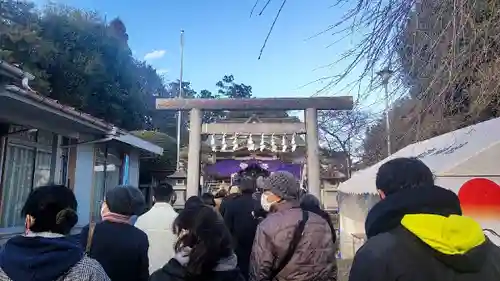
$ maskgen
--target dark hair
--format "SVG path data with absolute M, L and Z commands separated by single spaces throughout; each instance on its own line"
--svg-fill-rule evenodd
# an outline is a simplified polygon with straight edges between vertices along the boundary
M 315 196 L 311 194 L 307 194 L 303 195 L 300 202 L 300 206 L 304 208 L 321 208 L 321 204 L 318 198 Z
M 198 196 L 191 196 L 186 200 L 184 208 L 186 208 L 185 209 L 194 207 L 199 206 L 204 204 L 203 200 Z
M 153 188 L 155 201 L 160 202 L 170 202 L 172 198 L 174 191 L 173 186 L 167 183 L 163 183 Z
M 239 189 L 241 193 L 248 193 L 250 194 L 255 192 L 256 190 L 256 179 L 248 176 L 244 176 L 240 179 L 239 184 Z
M 69 233 L 71 229 L 75 226 L 78 221 L 77 208 L 77 201 L 72 190 L 63 185 L 48 185 L 35 188 L 29 195 L 22 209 L 22 216 L 28 215 L 34 217 L 34 223 L 30 226 L 30 230 L 34 232 L 51 232 L 65 235 Z
M 202 200 L 204 204 L 211 206 L 215 206 L 216 205 L 215 203 L 214 196 L 210 193 L 205 193 L 201 195 L 201 200 Z
M 212 273 L 213 268 L 217 265 L 220 259 L 231 256 L 233 252 L 231 235 L 219 213 L 212 208 L 206 205 L 200 205 L 182 210 L 174 221 L 173 229 L 175 234 L 181 235 L 173 248 L 179 253 L 186 246 L 191 248 L 189 255 L 189 261 L 186 267 L 186 272 L 189 277 L 194 277 L 205 276 Z M 182 234 L 183 230 L 187 233 Z
M 227 190 L 223 188 L 221 189 L 215 194 L 215 198 L 223 198 L 227 196 L 228 194 Z
M 432 187 L 434 184 L 434 176 L 432 172 L 421 160 L 411 157 L 413 158 L 399 158 L 393 159 L 383 164 L 378 170 L 376 178 L 376 188 L 382 191 L 387 195 L 394 193 L 401 189 L 425 187 Z
M 335 244 L 336 241 L 336 232 L 333 225 L 332 220 L 329 214 L 321 208 L 321 203 L 319 199 L 315 196 L 312 194 L 305 194 L 301 199 L 300 203 L 300 207 L 304 210 L 314 213 L 323 218 L 327 223 L 331 231 L 332 239 Z

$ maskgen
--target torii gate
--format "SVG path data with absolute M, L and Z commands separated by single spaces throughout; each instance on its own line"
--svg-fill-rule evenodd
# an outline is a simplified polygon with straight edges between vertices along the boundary
M 351 110 L 353 106 L 353 99 L 349 96 L 341 97 L 321 97 L 299 98 L 264 98 L 242 99 L 208 99 L 156 98 L 156 110 L 190 110 L 190 123 L 188 154 L 186 199 L 198 194 L 200 172 L 201 134 L 232 134 L 236 133 L 259 134 L 306 134 L 307 156 L 307 175 L 309 192 L 320 199 L 320 170 L 317 115 L 317 110 Z M 266 110 L 305 110 L 305 123 L 253 123 L 241 124 L 219 123 L 202 124 L 202 111 L 222 111 L 225 110 L 238 110 L 243 111 Z

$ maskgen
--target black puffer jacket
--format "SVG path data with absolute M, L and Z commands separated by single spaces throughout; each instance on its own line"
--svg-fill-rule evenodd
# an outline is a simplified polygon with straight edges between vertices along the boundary
M 500 249 L 490 241 L 483 233 L 480 225 L 472 219 L 461 215 L 460 205 L 457 196 L 451 191 L 437 187 L 421 188 L 403 190 L 389 196 L 380 202 L 370 211 L 365 226 L 368 238 L 367 243 L 357 252 L 352 266 L 349 281 L 493 281 L 500 280 Z
M 153 273 L 150 277 L 149 281 L 219 281 L 244 281 L 244 279 L 236 265 L 236 257 L 232 258 L 234 259 L 229 259 L 222 262 L 212 273 L 206 274 L 199 278 L 189 278 L 186 276 L 186 272 L 185 268 L 177 259 L 173 258 L 162 268 Z
M 243 193 L 231 198 L 227 198 L 221 203 L 220 212 L 224 219 L 225 223 L 232 235 L 235 251 L 238 258 L 238 264 L 244 276 L 247 277 L 252 247 L 257 227 L 259 221 L 255 214 L 260 208 L 260 202 L 258 202 L 252 197 L 252 193 Z

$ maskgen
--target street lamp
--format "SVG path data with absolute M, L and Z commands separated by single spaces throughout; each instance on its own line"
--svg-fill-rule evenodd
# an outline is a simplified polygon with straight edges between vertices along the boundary
M 382 81 L 383 86 L 384 84 L 385 94 L 385 110 L 386 128 L 386 132 L 387 152 L 388 152 L 387 156 L 391 156 L 391 144 L 390 135 L 391 129 L 390 130 L 389 108 L 389 94 L 388 87 L 389 81 L 394 72 L 388 67 L 387 67 L 382 70 L 376 73 L 381 77 Z
M 179 110 L 177 113 L 177 129 L 176 133 L 177 149 L 176 170 L 179 171 L 181 161 L 180 157 L 181 145 L 181 138 L 182 116 L 182 111 Z M 181 50 L 180 59 L 180 70 L 179 85 L 179 89 L 178 98 L 183 98 L 183 65 L 184 43 L 184 30 L 181 30 L 180 37 L 180 52 Z

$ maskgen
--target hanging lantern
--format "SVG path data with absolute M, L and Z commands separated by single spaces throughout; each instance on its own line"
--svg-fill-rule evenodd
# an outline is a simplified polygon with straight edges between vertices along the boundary
M 255 145 L 253 141 L 252 134 L 250 134 L 247 139 L 247 147 L 249 151 L 254 151 L 255 149 Z
M 232 145 L 233 147 L 233 151 L 236 151 L 238 148 L 239 147 L 238 142 L 238 135 L 239 134 L 235 133 L 233 139 Z
M 261 152 L 263 152 L 265 148 L 265 134 L 262 134 L 261 137 L 260 143 L 260 147 L 259 147 Z
M 212 134 L 210 140 L 211 147 L 213 152 L 216 152 L 217 151 L 217 147 L 215 142 L 215 138 L 214 134 Z
M 222 137 L 222 142 L 221 142 L 222 144 L 221 151 L 226 151 L 227 147 L 226 138 L 226 134 L 224 133 Z
M 287 147 L 286 136 L 287 135 L 283 135 L 282 138 L 282 152 L 286 152 Z
M 291 145 L 291 151 L 293 152 L 295 151 L 297 147 L 295 137 L 296 139 L 296 136 L 295 132 L 292 136 Z
M 274 134 L 272 134 L 271 137 L 271 151 L 273 152 L 277 152 L 277 146 L 275 140 Z

